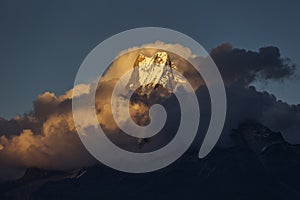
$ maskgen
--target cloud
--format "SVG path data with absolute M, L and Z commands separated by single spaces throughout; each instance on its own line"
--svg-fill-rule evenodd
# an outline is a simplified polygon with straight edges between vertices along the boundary
M 71 111 L 62 114 L 56 113 L 49 115 L 40 128 L 40 132 L 34 132 L 30 129 L 23 129 L 19 135 L 1 136 L 0 141 L 2 148 L 0 152 L 0 161 L 1 165 L 16 167 L 38 167 L 48 169 L 71 169 L 86 166 L 95 162 L 82 145 L 75 130 Z M 52 105 L 53 101 L 49 101 L 50 105 Z
M 8 170 L 32 167 L 38 167 L 48 169 L 72 169 L 87 166 L 96 163 L 95 159 L 91 156 L 83 146 L 76 132 L 72 115 L 72 89 L 59 97 L 50 92 L 43 93 L 33 102 L 34 106 L 32 112 L 7 120 L 0 118 L 0 167 Z M 266 92 L 259 92 L 248 85 L 257 80 L 281 80 L 292 76 L 296 67 L 287 59 L 281 58 L 279 49 L 275 47 L 265 47 L 255 51 L 234 48 L 229 44 L 223 44 L 212 50 L 211 55 L 218 67 L 225 81 L 228 100 L 228 112 L 225 127 L 219 144 L 224 145 L 231 144 L 229 134 L 232 128 L 236 128 L 238 124 L 249 118 L 260 122 L 274 130 L 283 132 L 287 142 L 300 143 L 298 132 L 300 128 L 300 106 L 293 106 L 277 100 L 276 97 Z M 169 107 L 167 126 L 163 130 L 164 134 L 160 134 L 144 145 L 142 150 L 140 148 L 140 142 L 126 135 L 119 129 L 113 119 L 110 100 L 112 90 L 119 79 L 125 72 L 132 68 L 135 60 L 139 53 L 138 46 L 123 52 L 124 54 L 113 62 L 97 86 L 96 99 L 96 109 L 98 120 L 102 127 L 106 131 L 109 138 L 120 146 L 135 151 L 142 151 L 160 147 L 172 139 L 172 133 L 178 128 L 173 124 L 178 124 L 179 109 L 175 98 L 171 97 L 165 105 Z M 193 86 L 199 98 L 201 109 L 200 136 L 204 134 L 209 122 L 210 110 L 210 102 L 206 87 L 201 77 L 191 65 L 182 58 L 170 53 L 171 58 L 181 73 L 183 73 Z M 130 105 L 130 112 L 135 122 L 142 124 L 149 123 L 148 111 L 151 104 L 141 101 L 136 101 Z M 156 42 L 157 48 L 165 47 L 171 51 L 175 48 L 191 59 L 197 60 L 200 66 L 207 59 L 192 54 L 191 50 L 178 44 L 168 44 Z M 76 86 L 81 92 L 76 98 L 84 98 L 95 85 L 81 85 Z M 150 56 L 157 50 L 154 49 L 141 49 L 144 54 Z M 82 109 L 82 117 L 85 118 L 85 111 Z M 4 179 L 4 173 L 2 173 L 0 178 Z
M 280 57 L 280 52 L 278 48 L 272 46 L 260 48 L 259 51 L 253 51 L 242 49 L 234 48 L 230 43 L 225 43 L 213 49 L 210 54 L 213 59 L 217 65 L 224 79 L 227 84 L 231 84 L 235 83 L 239 84 L 248 85 L 256 80 L 278 80 L 290 77 L 294 74 L 296 67 L 295 65 L 290 63 L 289 59 Z
M 227 98 L 228 104 L 227 115 L 223 137 L 224 141 L 222 142 L 228 142 L 230 132 L 232 128 L 237 128 L 239 124 L 247 120 L 253 120 L 258 122 L 266 126 L 274 131 L 280 131 L 287 142 L 295 144 L 299 144 L 300 142 L 299 129 L 300 131 L 300 105 L 290 105 L 284 102 L 277 100 L 275 96 L 267 92 L 260 92 L 256 90 L 254 86 L 246 87 L 237 85 L 233 85 L 226 88 L 227 92 Z

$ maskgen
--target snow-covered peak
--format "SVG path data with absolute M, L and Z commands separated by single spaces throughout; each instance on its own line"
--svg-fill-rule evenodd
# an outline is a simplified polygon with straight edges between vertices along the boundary
M 161 51 L 155 53 L 152 57 L 148 57 L 142 54 L 138 56 L 134 64 L 134 69 L 129 80 L 128 85 L 129 89 L 137 88 L 141 86 L 145 87 L 150 85 L 154 88 L 158 84 L 159 84 L 168 89 L 173 90 L 177 82 L 183 83 L 185 82 L 183 77 L 180 73 L 175 70 L 176 66 L 172 62 L 167 52 Z

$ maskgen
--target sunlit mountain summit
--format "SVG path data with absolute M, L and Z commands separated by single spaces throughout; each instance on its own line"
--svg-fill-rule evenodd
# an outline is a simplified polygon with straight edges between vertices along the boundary
M 157 51 L 152 57 L 148 57 L 141 53 L 134 62 L 133 71 L 127 85 L 128 89 L 133 90 L 137 88 L 142 86 L 142 90 L 144 93 L 148 93 L 150 88 L 150 90 L 160 85 L 167 89 L 172 91 L 175 87 L 177 83 L 185 83 L 184 77 L 176 70 L 178 66 L 175 66 L 167 52 L 161 51 Z

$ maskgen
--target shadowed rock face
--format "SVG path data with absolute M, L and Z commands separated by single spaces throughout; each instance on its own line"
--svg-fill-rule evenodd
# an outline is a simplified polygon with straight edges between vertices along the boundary
M 68 171 L 57 171 L 45 170 L 37 168 L 28 168 L 25 173 L 19 180 L 13 181 L 8 182 L 1 185 L 0 194 L 0 199 L 32 199 L 35 192 L 39 190 L 42 186 L 48 183 L 53 183 L 70 179 L 76 179 L 80 178 L 84 173 L 85 175 L 86 170 L 82 169 L 66 172 Z
M 100 164 L 86 169 L 73 172 L 54 172 L 37 169 L 31 169 L 19 180 L 1 185 L 1 192 L 0 199 L 41 199 L 45 200 L 50 199 L 170 199 L 243 199 L 247 200 L 258 199 L 279 200 L 300 198 L 300 185 L 299 180 L 300 176 L 299 155 L 300 147 L 286 143 L 279 133 L 274 132 L 260 124 L 253 122 L 247 122 L 240 125 L 238 129 L 233 131 L 233 135 L 240 143 L 234 147 L 221 149 L 216 147 L 208 156 L 201 160 L 197 158 L 197 152 L 189 151 L 181 158 L 168 167 L 155 172 L 143 174 L 130 174 L 116 171 Z M 18 196 L 13 194 L 23 194 Z
M 286 142 L 282 136 L 280 132 L 273 132 L 268 128 L 258 123 L 249 121 L 240 125 L 237 132 L 246 147 L 256 154 L 262 165 L 266 170 L 270 174 L 277 180 L 282 184 L 288 187 L 293 186 L 295 191 L 296 190 L 300 191 L 299 176 L 300 178 L 300 145 L 293 145 Z
M 249 147 L 252 151 L 258 154 L 262 154 L 267 151 L 271 148 L 276 145 L 288 145 L 285 141 L 281 134 L 281 133 L 272 131 L 268 128 L 258 123 L 248 121 L 240 125 L 238 130 L 241 137 L 244 141 Z

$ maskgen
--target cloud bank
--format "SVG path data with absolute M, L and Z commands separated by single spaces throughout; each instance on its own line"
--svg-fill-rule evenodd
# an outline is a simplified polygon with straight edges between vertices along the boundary
M 228 103 L 228 112 L 225 127 L 219 145 L 231 144 L 229 134 L 232 129 L 245 120 L 252 119 L 262 123 L 275 131 L 281 131 L 288 142 L 295 143 L 300 143 L 300 137 L 298 131 L 300 127 L 300 105 L 291 105 L 277 100 L 275 96 L 266 92 L 259 92 L 250 84 L 257 80 L 281 80 L 292 77 L 296 68 L 289 60 L 280 56 L 280 50 L 276 47 L 264 47 L 256 51 L 250 51 L 243 49 L 237 49 L 229 44 L 222 44 L 211 51 L 210 55 L 216 63 L 226 84 Z M 63 95 L 57 97 L 54 93 L 46 92 L 38 96 L 37 100 L 33 102 L 34 107 L 31 112 L 10 120 L 0 119 L 0 165 L 2 169 L 23 169 L 29 167 L 38 167 L 48 169 L 54 169 L 67 170 L 91 165 L 97 162 L 83 146 L 76 132 L 72 116 L 71 102 L 72 90 Z M 140 148 L 140 141 L 132 140 L 121 136 L 120 131 L 113 120 L 110 105 L 111 92 L 118 78 L 127 70 L 131 68 L 138 52 L 134 48 L 127 51 L 133 53 L 127 53 L 117 59 L 106 73 L 98 86 L 96 97 L 96 107 L 99 124 L 110 134 L 111 139 L 122 145 L 127 143 L 128 148 L 136 147 Z M 202 125 L 200 131 L 205 132 L 205 128 L 209 122 L 210 104 L 206 87 L 201 78 L 187 62 L 171 54 L 172 60 L 192 84 L 200 100 Z M 142 102 L 137 102 L 131 105 L 132 116 L 138 121 L 147 121 L 148 115 L 142 114 L 148 112 L 148 105 Z M 175 44 L 165 44 L 161 42 L 156 42 L 157 48 L 162 46 L 167 47 L 172 53 L 172 48 L 178 48 L 191 58 L 197 60 L 200 66 L 204 58 L 195 56 L 188 48 Z M 78 85 L 83 96 L 94 86 L 86 85 Z M 169 140 L 172 136 L 168 135 L 164 137 L 160 137 L 156 140 L 161 146 L 162 140 Z M 155 50 L 143 49 L 144 54 L 152 54 Z M 171 116 L 178 114 L 175 108 Z M 0 179 L 8 178 L 3 176 Z

